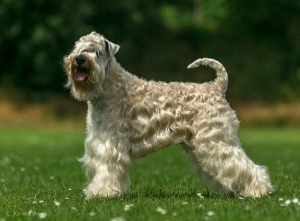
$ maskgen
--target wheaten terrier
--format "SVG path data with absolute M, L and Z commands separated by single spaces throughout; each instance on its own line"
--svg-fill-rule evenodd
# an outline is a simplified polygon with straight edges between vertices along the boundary
M 101 34 L 93 33 L 81 37 L 70 54 L 64 57 L 64 67 L 68 77 L 67 85 L 75 99 L 88 102 L 87 123 L 87 136 L 85 142 L 85 154 L 81 161 L 85 164 L 87 173 L 92 175 L 85 191 L 87 198 L 96 197 L 115 197 L 126 193 L 130 184 L 129 169 L 132 161 L 170 145 L 174 144 L 182 146 L 190 157 L 199 178 L 205 182 L 220 194 L 240 194 L 246 197 L 259 197 L 269 194 L 273 190 L 266 168 L 255 164 L 249 159 L 241 147 L 237 135 L 239 123 L 235 113 L 230 107 L 225 98 L 228 80 L 226 70 L 218 61 L 206 58 L 197 60 L 187 67 L 192 68 L 207 65 L 216 70 L 217 76 L 214 81 L 202 84 L 194 83 L 181 83 L 175 82 L 169 83 L 149 81 L 136 77 L 123 69 L 114 56 L 118 51 L 120 47 L 104 38 Z

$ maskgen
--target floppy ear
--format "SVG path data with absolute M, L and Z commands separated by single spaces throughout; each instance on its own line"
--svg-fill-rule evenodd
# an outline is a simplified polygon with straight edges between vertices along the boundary
M 109 41 L 105 39 L 105 44 L 106 50 L 109 54 L 112 58 L 119 50 L 120 48 L 120 46 Z

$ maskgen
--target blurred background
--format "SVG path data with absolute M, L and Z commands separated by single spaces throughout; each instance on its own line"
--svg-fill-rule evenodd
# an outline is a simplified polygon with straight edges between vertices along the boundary
M 76 40 L 92 31 L 96 31 L 122 47 L 116 55 L 117 59 L 126 70 L 140 77 L 164 81 L 174 81 L 201 82 L 213 80 L 216 76 L 213 70 L 202 67 L 194 70 L 186 69 L 187 65 L 201 57 L 209 57 L 219 60 L 225 67 L 229 75 L 229 83 L 227 98 L 233 108 L 237 110 L 238 116 L 244 125 L 300 126 L 300 1 L 290 0 L 263 1 L 259 0 L 156 0 L 149 1 L 129 0 L 87 0 L 83 1 L 65 0 L 37 0 L 33 1 L 17 0 L 2 0 L 0 4 L 0 61 L 1 65 L 0 84 L 0 125 L 39 125 L 84 126 L 84 119 L 86 111 L 86 104 L 75 101 L 64 87 L 66 79 L 62 66 L 62 57 L 70 52 Z

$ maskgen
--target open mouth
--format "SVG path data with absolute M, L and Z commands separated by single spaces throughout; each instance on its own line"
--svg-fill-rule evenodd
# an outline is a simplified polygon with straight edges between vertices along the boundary
M 77 67 L 74 73 L 74 79 L 79 82 L 86 81 L 88 78 L 89 72 L 87 68 L 79 67 Z

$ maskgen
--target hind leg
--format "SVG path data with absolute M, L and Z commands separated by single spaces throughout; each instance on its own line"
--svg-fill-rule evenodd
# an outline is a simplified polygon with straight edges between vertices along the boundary
M 223 130 L 219 129 L 211 131 L 209 139 L 201 137 L 203 138 L 194 141 L 194 148 L 190 150 L 190 157 L 196 168 L 196 171 L 200 179 L 202 179 L 210 186 L 219 193 L 224 194 L 235 193 L 239 193 L 243 196 L 248 197 L 258 197 L 266 195 L 273 191 L 270 180 L 265 167 L 255 165 L 247 156 L 241 147 L 237 138 L 237 137 L 229 139 L 223 134 Z
M 188 152 L 187 150 L 187 155 L 192 165 L 195 170 L 197 175 L 201 182 L 202 182 L 213 190 L 219 194 L 223 195 L 226 194 L 226 195 L 232 193 L 232 191 L 226 191 L 218 181 L 214 179 L 214 177 L 210 175 L 210 173 L 204 171 L 200 165 L 193 151 L 189 150 Z

